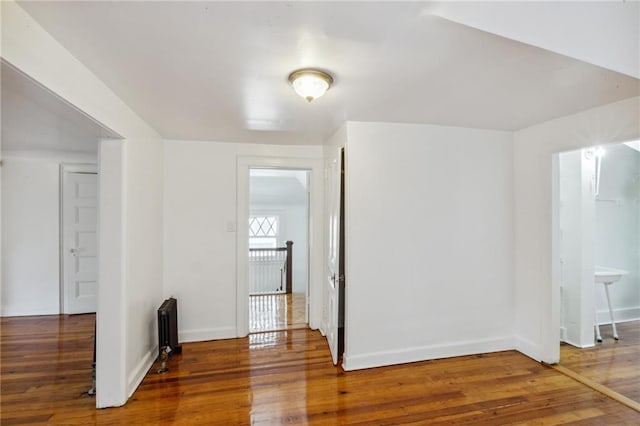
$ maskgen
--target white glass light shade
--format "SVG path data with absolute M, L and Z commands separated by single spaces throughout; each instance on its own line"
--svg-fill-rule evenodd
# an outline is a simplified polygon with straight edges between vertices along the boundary
M 289 81 L 297 94 L 304 98 L 309 102 L 322 96 L 330 87 L 333 81 L 331 76 L 321 71 L 309 69 L 303 69 L 291 73 L 289 77 Z

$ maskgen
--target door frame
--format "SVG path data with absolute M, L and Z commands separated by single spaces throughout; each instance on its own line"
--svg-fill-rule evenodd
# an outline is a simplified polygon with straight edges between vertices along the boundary
M 65 177 L 70 173 L 79 173 L 94 174 L 98 175 L 98 164 L 90 163 L 61 163 L 59 167 L 59 310 L 60 314 L 64 314 L 68 307 L 66 298 L 68 293 L 65 284 L 65 278 L 66 274 L 64 260 L 65 255 L 64 248 L 64 238 L 65 234 L 64 223 L 64 187 Z M 97 196 L 98 204 L 100 200 L 99 184 Z M 99 250 L 96 256 L 99 263 Z
M 297 170 L 309 170 L 308 252 L 309 256 L 308 310 L 307 315 L 310 329 L 319 329 L 322 318 L 322 303 L 323 253 L 324 249 L 323 230 L 323 198 L 324 194 L 323 169 L 323 158 L 259 157 L 261 156 L 237 156 L 237 203 L 236 234 L 237 244 L 236 267 L 236 337 L 246 337 L 249 333 L 249 296 L 248 273 L 248 226 L 244 225 L 248 223 L 250 212 L 249 189 L 249 169 L 254 168 L 265 168 Z
M 345 345 L 346 313 L 346 285 L 347 281 L 346 268 L 346 177 L 346 166 L 345 162 L 346 158 L 345 147 L 341 147 L 340 152 L 340 175 L 339 204 L 339 231 L 338 242 L 339 248 L 338 269 L 339 273 L 338 300 L 338 357 L 344 359 Z

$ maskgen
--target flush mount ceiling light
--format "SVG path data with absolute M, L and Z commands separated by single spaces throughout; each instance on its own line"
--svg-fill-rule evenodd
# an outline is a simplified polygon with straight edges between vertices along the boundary
M 333 78 L 328 74 L 322 71 L 314 69 L 301 69 L 291 73 L 288 78 L 289 81 L 296 93 L 310 102 L 322 96 L 330 87 L 333 82 Z

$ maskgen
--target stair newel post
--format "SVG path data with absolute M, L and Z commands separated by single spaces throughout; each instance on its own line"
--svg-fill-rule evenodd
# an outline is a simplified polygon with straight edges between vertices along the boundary
M 292 291 L 292 282 L 293 284 L 292 275 L 292 253 L 293 241 L 286 241 L 287 256 L 286 259 L 286 293 L 291 295 Z

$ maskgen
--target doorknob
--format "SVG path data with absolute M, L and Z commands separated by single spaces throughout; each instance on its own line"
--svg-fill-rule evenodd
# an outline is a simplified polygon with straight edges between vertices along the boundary
M 73 256 L 77 256 L 77 254 L 79 251 L 80 250 L 76 248 L 72 248 L 69 250 L 70 252 Z

